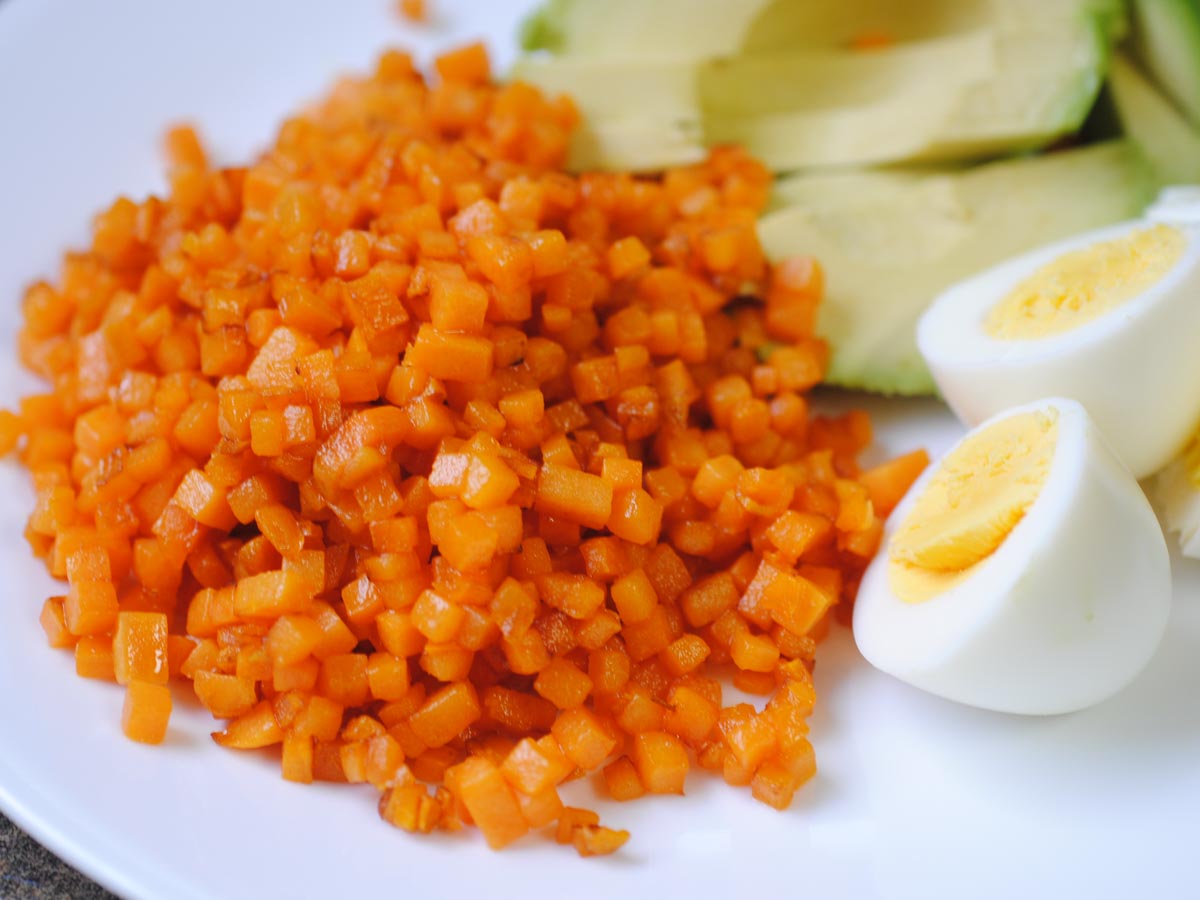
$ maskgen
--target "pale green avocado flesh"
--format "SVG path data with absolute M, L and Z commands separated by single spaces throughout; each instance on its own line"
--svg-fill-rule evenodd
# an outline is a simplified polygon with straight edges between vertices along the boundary
M 1133 47 L 1141 64 L 1152 76 L 1167 97 L 1179 107 L 1194 127 L 1200 128 L 1200 0 L 1132 0 Z
M 802 175 L 782 180 L 776 188 L 775 210 L 761 219 L 759 232 L 768 256 L 774 260 L 800 253 L 818 258 L 826 274 L 826 293 L 817 327 L 833 348 L 827 382 L 887 394 L 934 394 L 934 385 L 915 345 L 915 324 L 928 304 L 948 286 L 1007 258 L 1071 235 L 1140 215 L 1154 188 L 1140 153 L 1122 140 L 1087 147 L 956 170 L 878 171 Z
M 1190 125 L 1183 115 L 1138 69 L 1131 60 L 1119 54 L 1113 61 L 1110 74 L 1111 93 L 1125 134 L 1141 150 L 1160 185 L 1200 183 L 1200 131 Z

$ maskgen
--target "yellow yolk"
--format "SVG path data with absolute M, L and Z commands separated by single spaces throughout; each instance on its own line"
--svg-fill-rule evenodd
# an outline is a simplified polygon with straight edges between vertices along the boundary
M 962 581 L 974 566 L 986 559 L 1001 545 L 1036 500 L 1048 476 L 1057 443 L 1057 416 L 1052 412 L 1030 412 L 1010 416 L 971 436 L 945 457 L 893 537 L 889 553 L 889 579 L 893 592 L 905 602 L 919 603 L 928 600 Z
M 1168 274 L 1181 257 L 1187 240 L 1179 229 L 1162 224 L 1064 254 L 1036 271 L 991 309 L 984 324 L 985 331 L 992 337 L 1003 340 L 1023 340 L 1045 338 L 1063 333 L 1109 313 L 1151 287 Z

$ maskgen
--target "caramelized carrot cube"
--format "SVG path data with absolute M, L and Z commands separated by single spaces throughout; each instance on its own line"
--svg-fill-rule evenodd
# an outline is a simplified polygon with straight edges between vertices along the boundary
M 370 697 L 368 670 L 369 661 L 366 655 L 352 653 L 330 655 L 322 661 L 317 686 L 319 693 L 346 707 L 362 706 Z
M 119 609 L 116 591 L 110 582 L 77 581 L 69 586 L 63 605 L 64 622 L 71 634 L 76 636 L 100 634 L 111 631 L 116 622 Z
M 490 63 L 486 48 L 482 43 L 474 43 L 457 50 L 443 54 L 435 60 L 435 67 L 440 77 L 446 81 L 473 84 L 485 83 L 490 78 Z
M 540 671 L 534 683 L 534 688 L 538 694 L 551 702 L 560 709 L 571 709 L 582 705 L 592 688 L 591 679 L 570 662 L 559 657 L 554 659 Z
M 515 745 L 501 765 L 502 772 L 511 785 L 518 791 L 529 796 L 534 796 L 553 788 L 570 773 L 571 765 L 561 753 L 547 755 L 542 744 L 526 737 Z
M 282 743 L 283 735 L 270 702 L 264 700 L 247 712 L 230 722 L 224 732 L 219 732 L 212 735 L 215 742 L 224 747 L 235 749 L 256 749 Z
M 404 359 L 405 364 L 426 370 L 432 376 L 439 379 L 471 383 L 485 382 L 491 375 L 493 367 L 493 344 L 484 338 L 466 334 L 455 334 L 438 331 L 431 325 L 422 325 Z
M 741 669 L 753 672 L 771 672 L 777 667 L 779 659 L 779 648 L 766 636 L 752 634 L 748 631 L 741 631 L 733 639 L 730 649 L 734 663 Z
M 535 507 L 541 512 L 594 528 L 602 528 L 608 523 L 613 507 L 613 489 L 611 484 L 600 477 L 558 465 L 543 465 L 539 473 Z
M 243 578 L 237 583 L 234 599 L 234 609 L 238 616 L 269 618 L 285 614 L 302 612 L 312 595 L 298 573 L 291 570 L 274 570 Z
M 124 685 L 137 681 L 150 683 L 165 684 L 169 678 L 167 628 L 166 614 L 149 612 L 120 612 L 116 618 L 116 627 L 113 639 L 114 672 L 117 682 Z
M 100 680 L 115 681 L 115 673 L 113 657 L 112 639 L 106 636 L 86 636 L 79 639 L 75 646 L 76 673 L 81 677 Z
M 668 711 L 664 717 L 664 729 L 694 746 L 702 744 L 717 725 L 719 712 L 716 704 L 698 691 L 686 685 L 675 685 L 668 699 Z
M 526 834 L 529 827 L 514 793 L 497 767 L 482 756 L 472 756 L 447 772 L 447 787 L 464 805 L 492 849 L 501 849 Z
M 193 685 L 198 699 L 216 718 L 235 718 L 247 712 L 256 704 L 258 698 L 254 682 L 237 676 L 205 671 L 196 673 Z
M 213 484 L 204 472 L 196 468 L 187 473 L 175 493 L 173 500 L 180 508 L 199 523 L 222 531 L 231 529 L 237 521 L 227 501 L 228 491 Z
M 418 711 L 411 716 L 410 724 L 417 736 L 429 747 L 438 747 L 448 743 L 479 718 L 482 712 L 475 689 L 468 683 L 463 682 L 446 686 L 428 698 Z
M 912 484 L 928 465 L 929 461 L 928 453 L 923 450 L 918 450 L 878 465 L 860 474 L 858 481 L 866 490 L 877 514 L 886 517 L 897 505 Z
M 633 762 L 640 780 L 648 792 L 654 794 L 683 794 L 684 783 L 689 766 L 685 748 L 674 736 L 663 732 L 645 732 L 636 735 L 633 741 Z
M 616 747 L 617 741 L 594 713 L 583 706 L 562 712 L 555 721 L 551 731 L 567 757 L 580 768 L 589 771 L 596 769 L 604 762 Z
M 608 528 L 614 534 L 632 543 L 646 545 L 654 543 L 659 538 L 663 514 L 662 506 L 646 491 L 640 488 L 620 489 L 614 494 Z
M 629 839 L 630 833 L 625 830 L 618 830 L 597 826 L 581 826 L 572 833 L 572 842 L 580 856 L 587 857 L 612 854 L 621 848 Z
M 122 729 L 127 737 L 140 743 L 160 744 L 165 738 L 172 707 L 170 689 L 163 684 L 134 680 L 127 685 L 122 715 Z
M 618 801 L 629 801 L 644 796 L 646 792 L 636 768 L 628 757 L 622 756 L 608 765 L 603 770 L 605 786 L 611 798 Z
M 586 619 L 595 614 L 603 605 L 605 601 L 604 589 L 586 577 L 557 572 L 552 572 L 538 577 L 537 581 L 538 591 L 545 604 L 559 610 L 576 619 Z

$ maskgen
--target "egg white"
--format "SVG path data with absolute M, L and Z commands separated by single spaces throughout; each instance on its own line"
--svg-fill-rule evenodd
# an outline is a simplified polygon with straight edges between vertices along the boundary
M 1057 442 L 1049 473 L 1037 498 L 1001 545 L 960 583 L 927 601 L 909 604 L 895 595 L 888 580 L 889 548 L 893 536 L 938 468 L 936 464 L 928 469 L 889 518 L 880 552 L 862 578 L 853 616 L 854 635 L 861 654 L 877 668 L 930 693 L 973 706 L 1011 713 L 1052 714 L 1078 710 L 1102 701 L 1129 683 L 1147 664 L 1161 640 L 1170 608 L 1171 580 L 1168 552 L 1160 526 L 1143 493 L 1078 402 L 1057 397 L 1006 411 L 985 424 L 1020 412 L 1058 410 Z
M 1155 223 L 1145 220 L 1132 221 L 1080 235 L 1011 260 L 952 287 L 937 298 L 918 323 L 917 344 L 944 398 L 961 420 L 971 427 L 1002 410 L 1046 396 L 1070 397 L 1082 403 L 1136 477 L 1142 478 L 1162 468 L 1185 445 L 1200 418 L 1200 222 L 1187 221 L 1195 209 L 1176 203 L 1165 207 L 1163 218 L 1182 231 L 1187 245 L 1175 266 L 1150 288 L 1108 313 L 1065 332 L 1036 339 L 1002 340 L 990 336 L 983 326 L 989 311 L 1027 277 L 1063 254 L 1127 235 Z

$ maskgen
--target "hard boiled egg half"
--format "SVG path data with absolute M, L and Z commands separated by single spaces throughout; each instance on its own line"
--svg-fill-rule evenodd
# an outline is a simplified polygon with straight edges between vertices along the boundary
M 1130 682 L 1150 660 L 1163 634 L 1170 605 L 1171 580 L 1167 546 L 1153 511 L 1126 467 L 1118 460 L 1083 407 L 1070 399 L 1047 399 L 1006 411 L 975 428 L 919 479 L 889 519 L 882 548 L 862 580 L 854 611 L 854 636 L 861 652 L 874 666 L 928 692 L 975 706 L 1012 713 L 1051 714 L 1081 709 L 1105 699 Z
M 1045 396 L 1065 396 L 1082 402 L 1135 476 L 1141 478 L 1161 468 L 1184 446 L 1200 418 L 1200 201 L 1178 193 L 1155 206 L 1147 218 L 1084 234 L 1004 263 L 945 291 L 918 322 L 918 345 L 947 403 L 969 427 L 1003 410 Z

